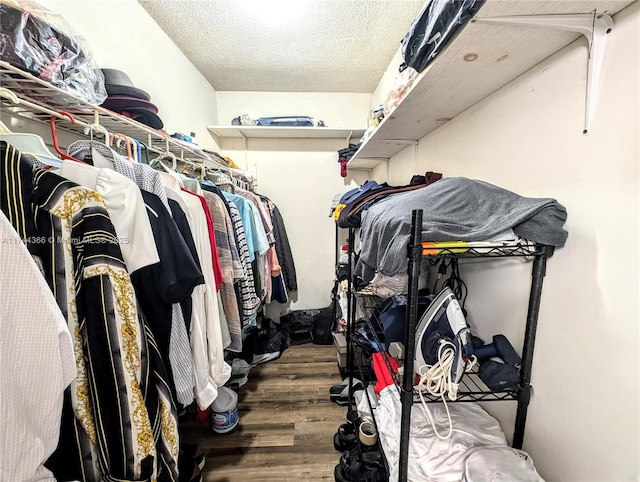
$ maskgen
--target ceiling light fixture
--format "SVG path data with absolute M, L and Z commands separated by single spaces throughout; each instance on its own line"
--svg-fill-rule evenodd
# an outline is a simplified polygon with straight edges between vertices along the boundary
M 270 26 L 276 28 L 281 27 L 293 21 L 302 15 L 306 3 L 302 0 L 253 0 L 248 2 L 248 6 L 253 15 L 257 17 Z

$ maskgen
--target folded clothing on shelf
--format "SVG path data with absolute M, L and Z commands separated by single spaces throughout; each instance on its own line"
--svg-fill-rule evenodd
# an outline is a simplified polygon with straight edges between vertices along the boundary
M 374 328 L 384 342 L 387 349 L 391 343 L 396 342 L 404 343 L 405 339 L 406 304 L 407 300 L 405 296 L 394 296 L 387 299 L 378 307 L 373 311 L 370 319 Z M 422 296 L 418 298 L 418 319 L 420 319 L 434 298 L 433 294 L 428 296 Z
M 445 178 L 421 188 L 404 192 L 398 192 L 377 201 L 360 214 L 361 238 L 372 241 L 363 245 L 360 255 L 353 272 L 366 281 L 372 280 L 376 270 L 390 277 L 400 271 L 406 258 L 406 247 L 409 240 L 409 229 L 412 209 L 423 209 L 422 228 L 423 241 L 484 241 L 511 228 L 516 235 L 540 244 L 560 247 L 564 246 L 568 234 L 563 227 L 568 215 L 565 207 L 552 198 L 531 198 L 522 196 L 503 188 L 478 180 L 458 177 Z M 354 227 L 357 209 L 349 204 L 341 212 L 338 225 L 342 227 Z M 365 203 L 369 198 L 364 198 L 355 204 Z
M 346 148 L 338 150 L 338 162 L 340 165 L 341 173 L 341 177 L 347 177 L 347 165 L 349 161 L 355 154 L 359 148 L 361 144 L 358 144 L 351 144 Z M 342 198 L 339 202 L 343 203 Z

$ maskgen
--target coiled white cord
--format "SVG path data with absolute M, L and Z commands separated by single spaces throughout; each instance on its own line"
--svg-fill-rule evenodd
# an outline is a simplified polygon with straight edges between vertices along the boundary
M 453 382 L 451 378 L 451 369 L 456 356 L 454 343 L 444 340 L 440 340 L 438 351 L 438 362 L 433 365 L 424 365 L 420 367 L 418 371 L 420 378 L 418 385 L 418 392 L 423 406 L 436 436 L 441 440 L 445 440 L 451 437 L 453 431 L 451 418 L 445 395 L 448 391 L 448 396 L 451 401 L 455 401 L 457 397 L 458 384 Z M 423 396 L 423 391 L 426 391 L 433 396 L 437 396 L 441 397 L 445 407 L 448 420 L 449 430 L 446 435 L 441 435 L 438 431 L 432 415 Z M 470 362 L 465 368 L 466 372 L 470 371 L 478 360 L 473 356 Z

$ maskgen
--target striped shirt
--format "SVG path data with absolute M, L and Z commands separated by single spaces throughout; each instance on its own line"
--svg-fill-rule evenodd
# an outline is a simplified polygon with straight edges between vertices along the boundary
M 240 213 L 233 201 L 228 201 L 232 220 L 237 240 L 237 244 L 244 273 L 244 277 L 240 280 L 239 285 L 243 310 L 242 323 L 243 328 L 249 324 L 252 317 L 259 309 L 261 302 L 260 298 L 256 295 L 253 273 L 245 231 Z
M 221 198 L 212 192 L 204 191 L 203 195 L 209 208 L 213 221 L 218 256 L 223 278 L 220 293 L 232 343 L 227 350 L 238 352 L 242 350 L 242 339 L 240 313 L 234 286 L 235 281 L 243 278 L 244 274 L 237 248 L 232 223 Z

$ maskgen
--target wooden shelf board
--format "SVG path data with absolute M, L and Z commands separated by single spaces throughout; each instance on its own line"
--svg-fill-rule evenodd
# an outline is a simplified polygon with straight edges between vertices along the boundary
M 398 106 L 381 122 L 379 127 L 350 160 L 348 168 L 363 168 L 383 162 L 407 147 L 406 143 L 392 142 L 396 140 L 418 140 L 463 112 L 580 37 L 577 33 L 525 27 L 489 25 L 470 22 L 439 56 L 421 73 Z M 524 1 L 488 0 L 478 13 L 477 18 L 484 18 L 511 15 L 571 14 L 597 12 L 613 15 L 633 2 L 629 0 L 596 1 L 530 0 Z M 473 61 L 464 60 L 471 53 L 478 57 Z M 585 39 L 585 76 L 587 68 L 587 56 Z

